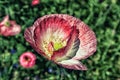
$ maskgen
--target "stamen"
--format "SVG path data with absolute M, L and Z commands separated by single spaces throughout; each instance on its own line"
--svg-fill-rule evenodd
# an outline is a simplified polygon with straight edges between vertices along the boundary
M 43 48 L 45 52 L 46 56 L 48 56 L 50 59 L 53 54 L 53 52 L 58 50 L 66 46 L 67 42 L 67 39 L 62 40 L 64 39 L 60 36 L 51 34 L 50 34 L 47 39 L 44 39 L 43 42 Z M 50 36 L 50 37 L 49 38 L 49 36 Z
M 7 23 L 6 21 L 4 25 L 8 27 L 11 25 L 10 22 L 7 21 Z

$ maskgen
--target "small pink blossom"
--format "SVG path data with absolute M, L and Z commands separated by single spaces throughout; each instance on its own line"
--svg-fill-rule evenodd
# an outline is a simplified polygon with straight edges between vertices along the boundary
M 35 64 L 36 56 L 31 52 L 27 52 L 23 53 L 20 57 L 19 61 L 22 67 L 23 66 L 25 68 L 30 68 L 34 66 Z
M 41 2 L 38 0 L 32 0 L 32 5 L 35 6 L 33 5 L 37 5 Z
M 7 36 L 12 36 L 20 33 L 21 29 L 20 25 L 18 25 L 15 21 L 11 20 L 9 20 L 9 16 L 8 15 L 4 17 L 3 21 L 0 22 L 0 35 Z
M 81 70 L 85 70 L 88 68 L 83 64 L 78 60 L 80 60 L 85 59 L 92 55 L 96 50 L 97 41 L 96 38 L 95 33 L 90 29 L 88 25 L 87 25 L 82 21 L 81 20 L 69 15 L 65 14 L 50 14 L 52 15 L 47 15 L 42 17 L 38 19 L 37 20 L 32 27 L 27 28 L 24 34 L 25 39 L 29 42 L 32 47 L 40 54 L 45 57 L 49 60 L 51 60 L 57 64 L 69 69 Z

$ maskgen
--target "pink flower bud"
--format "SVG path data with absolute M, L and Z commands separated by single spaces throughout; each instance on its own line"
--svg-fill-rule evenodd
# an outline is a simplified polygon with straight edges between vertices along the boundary
M 22 67 L 23 66 L 25 68 L 30 68 L 34 66 L 35 64 L 36 56 L 31 52 L 27 52 L 23 53 L 20 57 L 19 61 Z
M 41 2 L 38 0 L 32 0 L 32 5 L 35 6 L 33 5 L 37 5 Z

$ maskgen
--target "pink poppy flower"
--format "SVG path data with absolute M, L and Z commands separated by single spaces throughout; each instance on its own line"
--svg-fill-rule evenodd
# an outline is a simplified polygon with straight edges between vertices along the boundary
M 2 22 L 0 22 L 0 34 L 4 36 L 12 36 L 17 34 L 20 33 L 21 29 L 20 25 L 16 24 L 16 22 L 12 20 L 9 20 L 9 16 L 7 16 L 9 15 L 5 16 Z
M 22 67 L 23 66 L 25 68 L 30 68 L 34 66 L 35 64 L 36 56 L 31 52 L 27 52 L 23 53 L 20 57 L 19 61 Z
M 65 14 L 50 14 L 52 15 L 47 15 L 40 18 L 36 21 L 32 27 L 27 28 L 24 34 L 25 39 L 29 42 L 32 47 L 40 54 L 47 58 L 47 59 L 51 60 L 57 64 L 69 69 L 81 70 L 85 70 L 87 69 L 85 65 L 82 64 L 79 60 L 85 59 L 92 55 L 96 50 L 96 47 L 97 43 L 96 38 L 94 33 L 85 23 L 78 19 L 69 15 Z
M 37 5 L 41 2 L 38 0 L 32 0 L 32 5 L 35 6 L 33 5 Z

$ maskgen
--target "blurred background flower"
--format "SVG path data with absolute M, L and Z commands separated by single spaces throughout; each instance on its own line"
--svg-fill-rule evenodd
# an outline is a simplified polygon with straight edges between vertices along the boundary
M 4 17 L 3 21 L 0 22 L 0 34 L 4 36 L 12 36 L 20 33 L 21 29 L 20 25 L 16 24 L 16 22 L 12 20 L 9 20 L 9 16 L 8 15 Z
M 33 5 L 38 5 L 40 2 L 40 0 L 32 0 L 32 5 L 35 6 Z
M 22 67 L 23 66 L 25 68 L 30 68 L 34 66 L 35 64 L 36 56 L 31 52 L 26 52 L 21 55 L 19 60 Z

